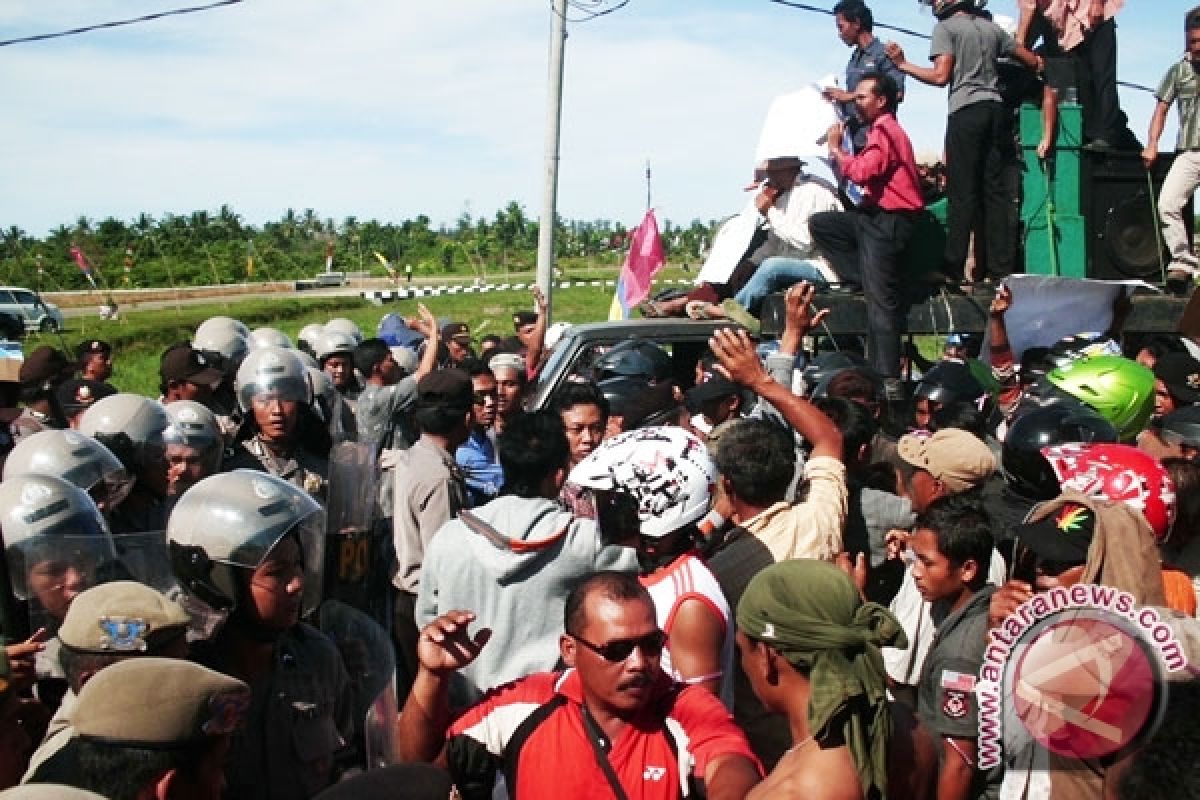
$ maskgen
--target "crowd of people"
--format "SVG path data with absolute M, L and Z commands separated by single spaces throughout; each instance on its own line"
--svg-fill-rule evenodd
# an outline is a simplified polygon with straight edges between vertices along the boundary
M 835 6 L 838 35 L 853 51 L 845 88 L 827 91 L 845 119 L 827 133 L 842 186 L 811 179 L 795 156 L 767 162 L 758 196 L 767 240 L 733 285 L 709 285 L 646 310 L 720 317 L 783 290 L 785 327 L 777 342 L 757 341 L 745 325 L 716 330 L 700 359 L 637 337 L 589 353 L 538 409 L 531 401 L 563 330 L 548 327 L 544 297 L 513 315 L 513 336 L 476 339 L 463 321 L 386 314 L 371 337 L 346 318 L 307 325 L 297 335 L 214 316 L 161 355 L 157 400 L 112 386 L 114 349 L 102 340 L 81 341 L 73 354 L 42 344 L 24 356 L 17 380 L 1 385 L 0 796 L 24 798 L 663 798 L 1156 798 L 1194 795 L 1198 686 L 1187 656 L 1200 659 L 1200 343 L 1183 335 L 1123 336 L 1121 307 L 1107 330 L 1013 350 L 1008 330 L 1015 299 L 1001 283 L 988 311 L 987 342 L 954 333 L 932 362 L 901 349 L 898 260 L 925 199 L 910 144 L 897 118 L 904 76 L 950 88 L 950 229 L 942 276 L 962 280 L 971 229 L 996 209 L 992 169 L 1009 142 L 1006 107 L 994 84 L 1002 56 L 1041 71 L 1044 56 L 1024 48 L 1037 33 L 1091 71 L 1083 101 L 1093 150 L 1133 146 L 1115 98 L 1115 1 L 1026 0 L 1016 39 L 971 2 L 939 2 L 929 69 L 873 37 L 871 11 L 859 0 Z M 1180 658 L 1133 699 L 1154 711 L 1108 750 L 1074 750 L 1063 730 L 1087 715 L 1110 678 L 1010 709 L 1000 763 L 988 762 L 981 685 L 991 647 L 1044 598 L 1089 584 L 1120 593 L 1131 613 L 1152 614 Z M 1154 161 L 1166 106 L 1178 100 L 1184 117 L 1179 164 L 1193 170 L 1200 13 L 1187 15 L 1188 57 L 1165 78 L 1144 159 Z M 868 305 L 865 342 L 822 341 L 814 293 L 837 280 L 861 285 Z M 992 219 L 979 230 L 997 275 L 1009 271 L 1003 227 Z M 1175 270 L 1190 275 L 1196 258 L 1171 235 Z M 1191 194 L 1190 176 L 1172 171 L 1171 192 Z
M 113 351 L 104 341 L 83 341 L 72 356 L 43 344 L 29 353 L 9 391 L 8 444 L 0 490 L 5 567 L 1 782 L 17 797 L 70 787 L 114 799 L 153 797 L 304 798 L 382 792 L 391 797 L 680 797 L 1154 797 L 1186 795 L 1195 769 L 1162 734 L 1192 710 L 1191 672 L 1174 673 L 1160 727 L 1150 724 L 1134 748 L 1062 765 L 1060 753 L 1008 753 L 1001 769 L 979 767 L 980 703 L 972 688 L 993 631 L 1040 592 L 1082 584 L 1112 586 L 1169 622 L 1186 651 L 1199 653 L 1200 523 L 1200 344 L 1181 337 L 1123 338 L 1119 326 L 1013 354 L 1006 331 L 1013 297 L 1001 286 L 990 309 L 988 367 L 971 337 L 951 336 L 940 359 L 917 362 L 907 402 L 890 397 L 883 376 L 857 351 L 803 352 L 821 322 L 810 283 L 785 291 L 786 327 L 777 343 L 755 342 L 743 328 L 718 329 L 685 382 L 671 353 L 651 342 L 631 339 L 582 360 L 541 410 L 525 403 L 556 343 L 547 334 L 545 305 L 514 315 L 514 336 L 476 343 L 464 323 L 386 316 L 371 339 L 345 318 L 302 329 L 295 346 L 283 332 L 214 317 L 161 356 L 158 400 L 111 386 Z

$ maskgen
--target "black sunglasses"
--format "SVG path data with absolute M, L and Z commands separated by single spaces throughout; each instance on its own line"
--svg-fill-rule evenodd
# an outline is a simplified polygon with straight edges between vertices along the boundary
M 662 630 L 657 630 L 652 633 L 633 639 L 619 639 L 600 645 L 595 645 L 576 635 L 570 634 L 575 640 L 611 663 L 620 663 L 629 658 L 634 649 L 639 649 L 646 657 L 656 657 L 660 655 L 667 639 L 666 635 Z

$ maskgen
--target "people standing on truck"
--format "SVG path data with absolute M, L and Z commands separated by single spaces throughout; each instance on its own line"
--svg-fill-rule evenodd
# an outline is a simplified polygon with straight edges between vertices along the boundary
M 1157 100 L 1142 158 L 1147 169 L 1151 169 L 1158 157 L 1158 146 L 1171 104 L 1177 104 L 1179 123 L 1175 156 L 1161 189 L 1158 202 L 1164 240 L 1171 257 L 1167 278 L 1168 288 L 1180 294 L 1193 284 L 1200 265 L 1191 245 L 1184 220 L 1183 210 L 1200 184 L 1200 6 L 1190 9 L 1185 18 L 1186 55 L 1168 70 L 1155 93 Z
M 822 92 L 824 96 L 838 105 L 840 118 L 845 122 L 856 153 L 864 147 L 869 124 L 859 117 L 854 98 L 854 92 L 860 79 L 866 74 L 877 73 L 886 73 L 895 81 L 898 88 L 898 102 L 902 102 L 904 94 L 904 75 L 886 54 L 884 43 L 873 35 L 873 13 L 863 0 L 840 0 L 833 8 L 837 33 L 843 44 L 854 49 L 845 69 L 845 88 L 829 87 Z
M 827 131 L 829 152 L 840 171 L 864 190 L 865 201 L 851 213 L 827 212 L 816 213 L 808 220 L 814 243 L 828 259 L 842 281 L 861 285 L 866 299 L 869 358 L 872 367 L 883 377 L 889 400 L 903 397 L 900 375 L 901 284 L 899 258 L 912 234 L 915 217 L 924 207 L 911 140 L 895 118 L 898 88 L 887 75 L 873 74 L 862 77 L 854 93 L 861 117 L 870 124 L 867 143 L 859 154 L 851 154 L 840 144 L 844 126 L 838 122 Z
M 890 42 L 885 50 L 901 71 L 923 83 L 939 87 L 948 86 L 949 113 L 945 140 L 948 208 L 947 238 L 941 271 L 950 282 L 966 282 L 965 268 L 973 229 L 981 221 L 989 271 L 997 277 L 1013 273 L 1016 248 L 1007 224 L 1012 200 L 1005 184 L 1004 168 L 1015 159 L 1012 117 L 1002 101 L 997 60 L 1011 55 L 1034 71 L 1041 72 L 1043 61 L 982 13 L 974 0 L 934 0 L 933 11 L 939 21 L 934 28 L 930 53 L 933 67 L 921 67 L 907 61 L 902 47 Z

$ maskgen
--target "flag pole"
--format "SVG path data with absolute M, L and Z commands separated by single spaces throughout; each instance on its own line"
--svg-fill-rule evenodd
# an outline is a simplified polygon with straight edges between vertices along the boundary
M 646 184 L 646 210 L 648 211 L 652 208 L 651 175 L 650 161 L 647 158 L 645 172 Z

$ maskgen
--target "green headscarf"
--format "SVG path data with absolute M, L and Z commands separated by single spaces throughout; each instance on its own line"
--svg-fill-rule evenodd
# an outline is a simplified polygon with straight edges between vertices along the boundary
M 886 678 L 880 647 L 887 645 L 907 646 L 907 640 L 897 619 L 879 604 L 863 602 L 849 576 L 832 563 L 807 559 L 796 559 L 777 563 L 761 571 L 748 585 L 737 607 L 737 626 L 746 636 L 774 647 L 792 665 L 808 674 L 811 687 L 807 718 L 810 733 L 819 744 L 830 737 L 834 720 L 841 721 L 841 734 L 857 768 L 865 797 L 887 797 L 887 755 L 893 729 L 886 696 Z

